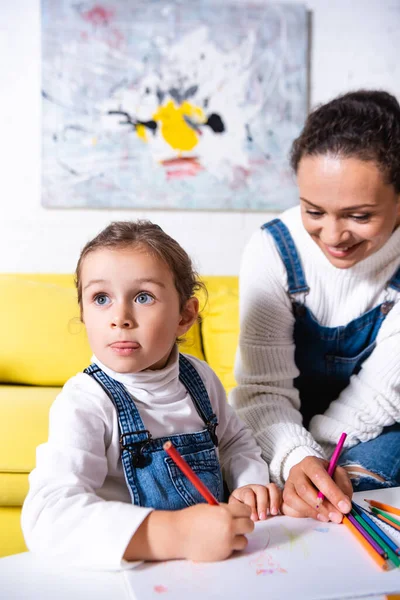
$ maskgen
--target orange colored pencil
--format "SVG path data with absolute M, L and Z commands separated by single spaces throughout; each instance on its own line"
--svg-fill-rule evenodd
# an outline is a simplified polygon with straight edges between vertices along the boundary
M 395 523 L 381 514 L 374 513 L 374 516 L 379 519 L 383 521 L 395 529 L 399 531 L 400 531 L 400 526 Z
M 376 508 L 383 510 L 390 513 L 395 514 L 400 516 L 400 509 L 380 502 L 373 500 L 371 500 L 365 499 L 365 502 Z
M 384 570 L 388 570 L 388 566 L 386 560 L 376 552 L 376 551 L 365 539 L 361 534 L 353 525 L 345 515 L 342 522 L 357 539 L 364 548 L 368 553 L 380 567 Z
M 164 442 L 163 448 L 174 462 L 208 503 L 212 505 L 219 505 L 218 501 L 196 474 L 174 446 L 171 441 Z

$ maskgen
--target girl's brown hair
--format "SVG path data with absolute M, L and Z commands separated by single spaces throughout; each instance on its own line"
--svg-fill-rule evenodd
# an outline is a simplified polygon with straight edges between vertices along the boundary
M 97 250 L 105 248 L 125 248 L 131 246 L 145 248 L 152 254 L 165 262 L 172 273 L 180 302 L 180 309 L 182 310 L 188 299 L 194 296 L 197 291 L 202 290 L 207 295 L 205 284 L 200 280 L 189 256 L 179 243 L 163 231 L 161 227 L 147 220 L 139 220 L 135 221 L 121 221 L 113 222 L 109 225 L 94 238 L 85 245 L 80 255 L 75 272 L 75 281 L 80 309 L 82 315 L 82 289 L 81 274 L 83 262 L 88 254 Z

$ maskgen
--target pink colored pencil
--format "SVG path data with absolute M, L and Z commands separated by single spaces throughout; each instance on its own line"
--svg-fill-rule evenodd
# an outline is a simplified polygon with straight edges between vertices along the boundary
M 347 436 L 347 433 L 342 433 L 335 449 L 331 458 L 327 471 L 328 475 L 332 477 L 334 472 L 345 440 Z M 316 507 L 318 510 L 324 498 L 324 495 L 320 490 L 317 497 L 317 503 Z
M 178 467 L 189 480 L 197 490 L 209 504 L 214 505 L 218 505 L 219 503 L 213 495 L 199 478 L 173 445 L 171 441 L 167 441 L 163 446 L 163 448 Z

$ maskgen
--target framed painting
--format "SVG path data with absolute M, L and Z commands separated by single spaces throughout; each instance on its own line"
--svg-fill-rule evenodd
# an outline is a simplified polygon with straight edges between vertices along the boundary
M 144 1 L 112 0 L 104 3 L 42 0 L 42 202 L 45 207 L 118 208 L 198 210 L 281 210 L 295 203 L 296 191 L 287 156 L 292 141 L 298 134 L 306 116 L 307 102 L 307 12 L 303 5 L 205 0 L 178 1 L 148 0 Z

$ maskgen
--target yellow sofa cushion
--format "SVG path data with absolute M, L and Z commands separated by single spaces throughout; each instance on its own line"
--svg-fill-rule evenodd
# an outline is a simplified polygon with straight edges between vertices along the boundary
M 2 557 L 18 553 L 27 551 L 21 529 L 20 523 L 21 507 L 0 507 L 0 557 Z
M 213 276 L 204 279 L 208 292 L 208 301 L 205 305 L 202 312 L 203 319 L 201 324 L 204 355 L 208 363 L 220 378 L 227 393 L 236 385 L 233 370 L 236 350 L 238 342 L 239 330 L 238 285 L 238 278 L 234 276 Z
M 61 388 L 8 385 L 0 385 L 0 405 L 1 409 L 0 430 L 0 506 L 21 506 L 28 490 L 28 474 L 35 467 L 37 445 L 46 441 L 48 436 L 48 417 L 50 406 Z
M 2 338 L 8 343 L 0 345 L 0 382 L 7 383 L 48 386 L 61 386 L 70 378 L 89 364 L 91 355 L 85 329 L 79 318 L 79 311 L 72 275 L 37 276 L 33 275 L 1 275 L 0 280 L 0 314 L 5 315 L 2 324 Z M 200 337 L 199 325 L 197 322 L 186 335 L 186 341 L 181 347 L 182 351 L 203 358 Z

